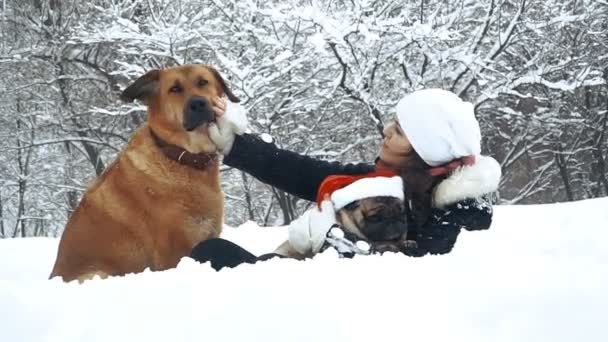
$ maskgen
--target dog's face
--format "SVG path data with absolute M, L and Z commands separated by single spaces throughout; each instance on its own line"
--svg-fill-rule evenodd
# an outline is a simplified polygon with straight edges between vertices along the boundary
M 209 124 L 215 120 L 215 115 L 212 109 L 211 99 L 216 96 L 220 97 L 225 94 L 231 102 L 239 102 L 239 100 L 227 86 L 223 78 L 213 67 L 201 65 L 185 65 L 177 67 L 150 71 L 138 79 L 123 91 L 120 98 L 125 101 L 142 100 L 148 107 L 148 119 L 150 127 L 165 140 L 183 148 L 192 153 L 209 152 L 215 152 L 216 148 L 207 135 Z
M 337 219 L 347 233 L 351 233 L 371 243 L 392 244 L 398 245 L 407 238 L 408 227 L 406 217 L 405 205 L 403 200 L 393 197 L 378 196 L 367 198 L 353 202 L 341 209 L 337 211 Z

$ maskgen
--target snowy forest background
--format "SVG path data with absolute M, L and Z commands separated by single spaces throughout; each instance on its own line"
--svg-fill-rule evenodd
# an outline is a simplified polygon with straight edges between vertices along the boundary
M 499 203 L 546 203 L 608 196 L 607 164 L 608 78 L 608 2 L 604 0 L 347 0 L 0 0 L 0 237 L 58 236 L 88 183 L 107 166 L 145 116 L 142 106 L 119 103 L 118 92 L 148 69 L 186 63 L 214 64 L 227 78 L 249 113 L 252 131 L 272 135 L 279 146 L 327 160 L 372 161 L 376 154 L 382 126 L 391 117 L 393 105 L 405 94 L 421 87 L 439 87 L 451 90 L 475 104 L 484 135 L 483 150 L 501 162 L 503 173 Z M 299 214 L 307 204 L 260 183 L 241 172 L 224 167 L 222 175 L 226 198 L 226 220 L 232 226 L 251 219 L 262 225 L 283 224 Z

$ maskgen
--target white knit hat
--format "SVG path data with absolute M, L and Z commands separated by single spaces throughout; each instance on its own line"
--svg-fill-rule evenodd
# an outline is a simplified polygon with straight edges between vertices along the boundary
M 445 164 L 462 157 L 479 155 L 481 148 L 481 136 L 479 124 L 474 115 L 474 108 L 471 103 L 462 101 L 455 93 L 440 89 L 424 89 L 409 94 L 400 100 L 396 107 L 397 118 L 401 127 L 409 140 L 413 148 L 427 164 L 434 167 Z

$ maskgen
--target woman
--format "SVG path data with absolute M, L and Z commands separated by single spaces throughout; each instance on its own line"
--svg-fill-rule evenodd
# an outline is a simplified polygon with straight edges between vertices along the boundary
M 412 217 L 415 224 L 414 237 L 417 245 L 402 251 L 408 255 L 443 254 L 451 251 L 461 228 L 472 230 L 489 229 L 492 217 L 492 208 L 488 196 L 497 189 L 500 178 L 500 166 L 493 158 L 480 155 L 480 144 L 481 136 L 478 122 L 475 118 L 472 104 L 463 101 L 451 92 L 438 89 L 425 89 L 407 95 L 397 104 L 395 121 L 384 128 L 384 137 L 376 164 L 343 164 L 318 160 L 278 148 L 273 144 L 250 134 L 235 134 L 238 120 L 232 120 L 228 114 L 224 115 L 225 103 L 219 99 L 213 104 L 218 117 L 217 126 L 211 127 L 211 137 L 225 156 L 224 163 L 248 173 L 260 180 L 298 197 L 311 201 L 315 200 L 319 186 L 326 177 L 335 174 L 356 175 L 370 173 L 377 169 L 389 169 L 401 175 L 404 185 L 405 197 L 410 204 Z M 318 217 L 331 217 L 334 212 L 324 213 L 314 208 L 303 215 L 305 219 L 298 219 L 290 224 L 290 240 L 295 236 L 299 241 L 291 241 L 303 248 L 319 245 L 313 242 L 324 238 L 332 224 Z M 256 257 L 224 240 L 203 242 L 193 250 L 193 256 L 201 261 L 217 260 L 242 253 L 248 257 L 240 257 L 241 262 L 256 262 Z M 332 211 L 331 206 L 324 205 L 324 211 Z

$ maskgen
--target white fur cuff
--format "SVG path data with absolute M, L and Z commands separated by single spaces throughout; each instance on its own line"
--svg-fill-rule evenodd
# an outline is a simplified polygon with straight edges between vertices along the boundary
M 448 178 L 443 181 L 435 188 L 433 196 L 434 206 L 440 208 L 450 205 L 465 199 L 474 198 L 496 191 L 498 188 L 501 176 L 501 168 L 497 161 L 491 156 L 477 156 L 475 164 L 461 167 L 453 172 Z
M 234 133 L 237 135 L 243 134 L 246 130 L 248 126 L 248 122 L 247 113 L 243 106 L 238 103 L 235 103 L 230 101 L 226 101 L 226 108 L 224 118 L 232 125 Z

